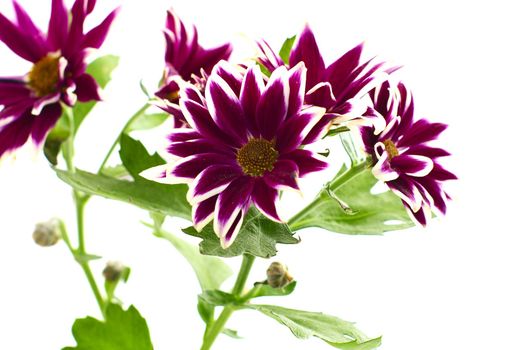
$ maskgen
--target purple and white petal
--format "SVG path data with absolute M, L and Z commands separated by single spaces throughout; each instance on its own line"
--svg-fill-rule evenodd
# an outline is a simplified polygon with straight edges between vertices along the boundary
M 294 190 L 300 190 L 298 185 L 299 169 L 298 165 L 292 161 L 284 159 L 281 159 L 276 162 L 272 171 L 264 174 L 263 178 L 266 184 L 270 187 L 279 190 L 291 189 Z
M 195 229 L 199 232 L 209 223 L 213 220 L 214 216 L 214 211 L 218 197 L 217 195 L 203 201 L 193 205 L 192 210 L 192 220 L 194 224 Z
M 399 173 L 392 169 L 389 162 L 388 157 L 388 153 L 384 150 L 379 157 L 377 163 L 373 166 L 372 171 L 373 175 L 379 180 L 385 182 L 393 181 L 399 177 Z
M 246 130 L 246 126 L 244 112 L 240 100 L 228 84 L 217 74 L 212 74 L 207 83 L 205 94 L 208 109 L 217 126 L 230 135 L 237 141 L 237 144 L 241 145 L 247 141 L 248 136 Z
M 220 193 L 233 181 L 237 178 L 243 176 L 240 167 L 229 165 L 211 165 L 201 172 L 189 186 L 189 189 L 187 193 L 187 201 L 192 204 L 200 202 Z
M 423 177 L 428 175 L 432 170 L 434 166 L 433 161 L 429 158 L 424 156 L 414 155 L 409 155 L 404 154 L 394 157 L 390 162 L 392 168 L 397 169 L 400 173 L 404 173 L 407 175 L 417 177 Z
M 288 74 L 286 68 L 282 66 L 273 72 L 261 97 L 257 106 L 256 115 L 257 124 L 261 135 L 268 140 L 272 140 L 274 137 L 278 129 L 285 119 L 288 110 L 289 92 Z
M 38 148 L 42 145 L 45 140 L 45 138 L 49 132 L 54 126 L 60 117 L 62 113 L 62 109 L 59 103 L 55 103 L 47 106 L 43 108 L 42 112 L 38 115 L 34 116 L 34 120 L 32 124 L 31 138 Z
M 243 81 L 240 94 L 240 99 L 245 115 L 247 127 L 252 136 L 257 137 L 261 136 L 258 131 L 256 116 L 256 109 L 261 96 L 265 88 L 265 86 L 260 68 L 258 65 L 254 65 L 248 69 Z
M 299 172 L 299 177 L 303 177 L 307 174 L 324 170 L 330 166 L 322 157 L 311 151 L 303 149 L 297 149 L 293 151 L 288 153 L 281 156 L 281 159 L 285 159 L 293 161 L 298 166 Z
M 324 115 L 326 110 L 320 107 L 308 107 L 298 114 L 288 119 L 282 124 L 277 133 L 276 142 L 277 150 L 281 153 L 286 153 L 298 148 L 304 141 L 313 128 L 316 126 Z
M 279 191 L 273 188 L 271 188 L 261 179 L 256 179 L 254 185 L 253 191 L 251 197 L 254 204 L 265 216 L 274 221 L 279 222 L 283 222 L 279 215 L 277 211 L 276 204 L 278 200 Z
M 245 208 L 249 200 L 254 184 L 254 180 L 249 177 L 245 176 L 237 179 L 230 183 L 228 187 L 220 194 L 216 203 L 214 217 L 214 230 L 223 242 L 227 243 L 232 242 L 237 233 L 236 227 L 241 225 L 244 207 Z
M 293 66 L 303 61 L 308 71 L 306 89 L 310 89 L 322 80 L 325 74 L 325 65 L 317 44 L 313 33 L 308 25 L 306 25 L 303 31 L 297 38 L 292 48 L 290 55 L 290 65 Z
M 307 71 L 304 63 L 300 62 L 294 67 L 289 70 L 289 103 L 288 107 L 287 118 L 297 115 L 301 110 L 303 106 L 304 102 L 306 82 L 306 73 Z

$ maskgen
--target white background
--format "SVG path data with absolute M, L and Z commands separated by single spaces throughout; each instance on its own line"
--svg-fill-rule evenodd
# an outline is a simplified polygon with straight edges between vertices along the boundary
M 355 321 L 372 336 L 384 334 L 383 350 L 526 349 L 525 330 L 527 326 L 527 264 L 524 216 L 525 208 L 525 99 L 526 87 L 525 12 L 518 1 L 445 1 L 347 1 L 299 2 L 291 1 L 239 2 L 231 1 L 127 1 L 102 51 L 123 56 L 106 96 L 107 102 L 98 106 L 78 134 L 77 165 L 94 172 L 125 120 L 145 102 L 137 84 L 141 78 L 153 89 L 163 69 L 163 38 L 164 10 L 172 5 L 185 21 L 197 24 L 205 46 L 234 40 L 237 47 L 246 47 L 235 56 L 246 57 L 252 55 L 251 38 L 265 37 L 277 49 L 284 38 L 298 32 L 306 21 L 312 25 L 327 63 L 365 39 L 368 53 L 405 66 L 400 75 L 414 91 L 419 115 L 451 124 L 442 141 L 454 155 L 448 165 L 461 179 L 448 187 L 454 199 L 445 218 L 436 219 L 426 230 L 412 229 L 376 237 L 345 236 L 316 229 L 301 231 L 302 244 L 281 247 L 277 259 L 288 264 L 299 285 L 293 296 L 274 301 L 286 306 L 325 312 Z M 15 160 L 2 161 L 0 172 L 0 349 L 57 349 L 74 343 L 69 330 L 75 318 L 98 314 L 98 309 L 83 275 L 63 244 L 46 249 L 33 245 L 31 235 L 35 223 L 57 215 L 64 218 L 73 230 L 74 219 L 69 189 L 55 177 L 40 153 L 22 150 Z M 95 198 L 87 206 L 87 248 L 105 259 L 92 265 L 98 280 L 106 259 L 119 259 L 132 268 L 130 282 L 117 290 L 124 303 L 136 305 L 149 324 L 156 350 L 199 348 L 203 327 L 194 307 L 199 287 L 188 265 L 167 242 L 154 238 L 138 221 L 148 218 L 144 212 L 124 204 Z M 317 349 L 328 348 L 318 340 L 299 341 L 284 327 L 262 315 L 247 311 L 235 314 L 227 326 L 238 330 L 245 339 L 236 341 L 221 335 L 215 349 Z M 24 74 L 29 67 L 0 44 L 0 75 Z M 20 0 L 42 27 L 47 23 L 50 1 Z M 119 3 L 115 1 L 99 1 L 92 24 Z M 258 260 L 249 281 L 262 280 L 269 261 Z M 304 189 L 323 182 L 323 175 L 304 181 Z M 11 14 L 10 0 L 0 1 L 0 11 Z M 300 198 L 296 197 L 290 213 L 301 208 Z M 236 270 L 240 259 L 229 259 L 228 263 Z M 182 222 L 172 221 L 170 225 L 175 233 Z M 155 138 L 149 140 L 150 147 L 161 147 Z M 305 202 L 314 191 L 306 191 Z

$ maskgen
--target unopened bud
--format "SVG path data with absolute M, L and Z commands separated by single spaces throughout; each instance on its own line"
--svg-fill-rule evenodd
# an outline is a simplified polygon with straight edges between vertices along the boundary
M 289 284 L 289 283 L 293 281 L 293 277 L 289 273 L 287 267 L 281 263 L 277 262 L 273 262 L 267 270 L 267 282 L 271 287 L 276 288 L 282 288 Z
M 115 282 L 119 281 L 126 267 L 120 262 L 118 261 L 111 261 L 107 262 L 106 266 L 103 271 L 103 275 L 106 281 L 111 282 Z
M 45 247 L 49 247 L 55 245 L 59 241 L 60 237 L 60 233 L 59 224 L 55 218 L 46 222 L 38 223 L 36 225 L 32 236 L 35 243 L 40 246 Z

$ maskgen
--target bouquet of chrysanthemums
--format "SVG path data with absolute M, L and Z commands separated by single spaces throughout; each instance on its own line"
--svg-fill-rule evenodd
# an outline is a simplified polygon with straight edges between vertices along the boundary
M 258 298 L 292 295 L 297 284 L 284 264 L 270 262 L 266 279 L 247 281 L 254 259 L 275 257 L 280 244 L 299 244 L 301 230 L 312 227 L 348 235 L 375 234 L 426 224 L 435 215 L 445 214 L 449 197 L 443 188 L 444 181 L 456 179 L 439 161 L 450 154 L 434 142 L 448 126 L 415 116 L 415 104 L 409 87 L 395 78 L 400 67 L 363 54 L 363 44 L 358 44 L 329 65 L 323 58 L 311 28 L 306 25 L 298 35 L 288 38 L 277 51 L 263 39 L 253 41 L 257 54 L 241 62 L 229 61 L 233 48 L 230 43 L 207 49 L 200 44 L 196 28 L 183 23 L 171 9 L 167 12 L 164 32 L 166 66 L 157 90 L 151 91 L 139 84 L 145 94 L 144 105 L 126 122 L 96 173 L 75 167 L 75 136 L 97 102 L 119 59 L 115 56 L 90 57 L 101 47 L 119 11 L 114 9 L 100 24 L 86 29 L 85 22 L 96 6 L 96 0 L 76 0 L 69 9 L 62 0 L 51 0 L 51 15 L 46 32 L 36 26 L 25 10 L 14 0 L 14 20 L 0 13 L 0 42 L 32 65 L 28 72 L 14 72 L 14 76 L 0 77 L 0 156 L 5 158 L 30 141 L 40 148 L 59 179 L 72 188 L 77 217 L 76 240 L 70 240 L 70 230 L 60 218 L 37 224 L 33 236 L 38 245 L 65 244 L 84 273 L 102 314 L 79 319 L 72 326 L 77 345 L 66 349 L 93 350 L 118 349 L 142 350 L 153 349 L 146 321 L 134 306 L 125 307 L 115 294 L 118 285 L 127 281 L 131 270 L 117 261 L 108 263 L 99 282 L 89 263 L 99 257 L 85 247 L 84 209 L 93 195 L 128 203 L 148 211 L 151 219 L 143 228 L 172 243 L 191 265 L 202 288 L 196 306 L 204 324 L 201 350 L 210 350 L 219 335 L 238 336 L 228 325 L 230 315 L 243 308 L 264 314 L 288 328 L 296 338 L 317 337 L 337 349 L 375 349 L 381 344 L 381 337 L 368 338 L 353 323 L 321 313 L 259 303 Z M 305 208 L 299 203 L 293 216 L 286 218 L 276 209 L 283 191 L 303 191 L 298 179 L 313 176 L 325 179 L 324 184 Z M 166 128 L 164 156 L 148 151 L 133 131 Z M 244 257 L 233 287 L 222 284 L 233 273 L 221 258 Z M 168 232 L 164 224 L 171 216 L 189 221 L 180 232 Z M 345 155 L 329 170 L 328 143 Z M 188 243 L 184 235 L 200 238 L 199 247 Z M 119 164 L 108 164 L 117 149 L 121 160 Z

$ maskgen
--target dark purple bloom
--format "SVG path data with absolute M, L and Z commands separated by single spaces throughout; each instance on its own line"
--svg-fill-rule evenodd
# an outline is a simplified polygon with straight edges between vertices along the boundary
M 239 231 L 245 214 L 253 203 L 264 215 L 275 221 L 281 221 L 276 209 L 279 191 L 286 188 L 298 190 L 297 179 L 309 173 L 325 169 L 328 164 L 302 146 L 317 140 L 322 134 L 307 140 L 306 137 L 324 114 L 325 109 L 320 107 L 310 107 L 303 110 L 305 77 L 306 69 L 302 62 L 288 71 L 284 66 L 274 71 L 269 80 L 265 82 L 258 66 L 249 67 L 244 76 L 227 62 L 222 61 L 214 68 L 206 86 L 204 95 L 193 85 L 188 84 L 182 89 L 180 103 L 186 121 L 191 128 L 176 129 L 170 136 L 171 144 L 167 150 L 180 159 L 174 164 L 148 171 L 150 177 L 159 181 L 189 184 L 188 199 L 193 207 L 193 222 L 198 231 L 214 218 L 214 230 L 220 238 L 223 247 L 227 247 L 232 243 Z
M 352 110 L 356 109 L 354 100 L 363 97 L 372 89 L 386 78 L 387 74 L 392 72 L 396 69 L 380 70 L 385 62 L 375 63 L 373 58 L 365 61 L 361 59 L 363 44 L 357 46 L 347 52 L 330 65 L 326 66 L 313 33 L 307 24 L 301 34 L 297 36 L 289 57 L 289 65 L 293 66 L 303 61 L 307 69 L 306 91 L 305 102 L 307 104 L 326 108 L 326 114 L 313 130 L 313 135 L 319 134 L 322 130 L 326 131 L 337 118 L 342 121 L 352 119 Z M 262 54 L 257 60 L 271 72 L 284 64 L 283 60 L 272 50 L 266 42 L 262 40 L 258 44 Z
M 0 77 L 0 104 L 3 108 L 0 112 L 0 156 L 21 146 L 30 138 L 38 145 L 42 143 L 50 129 L 55 125 L 62 112 L 61 102 L 71 107 L 78 101 L 84 102 L 94 100 L 100 100 L 99 88 L 93 77 L 85 73 L 87 56 L 90 51 L 101 46 L 117 13 L 117 9 L 109 14 L 103 22 L 86 33 L 83 30 L 85 19 L 93 10 L 97 0 L 76 0 L 69 12 L 62 0 L 53 0 L 47 35 L 43 33 L 33 22 L 27 13 L 17 2 L 13 1 L 17 20 L 11 21 L 0 13 L 0 40 L 19 56 L 34 64 L 29 73 L 24 76 L 10 77 Z
M 164 33 L 166 41 L 166 48 L 165 57 L 166 67 L 164 77 L 163 84 L 156 94 L 162 101 L 158 106 L 174 116 L 175 127 L 183 126 L 184 119 L 178 104 L 179 100 L 180 88 L 181 82 L 191 82 L 203 91 L 206 79 L 214 67 L 219 61 L 228 59 L 232 51 L 232 46 L 228 43 L 212 49 L 205 49 L 198 42 L 198 34 L 195 26 L 192 27 L 192 33 L 189 33 L 182 21 L 176 16 L 173 10 L 167 11 L 166 26 Z
M 414 101 L 410 93 L 402 83 L 393 86 L 387 81 L 370 93 L 374 105 L 368 109 L 367 114 L 371 117 L 380 120 L 376 127 L 362 127 L 361 132 L 366 151 L 372 156 L 374 165 L 372 170 L 374 175 L 380 180 L 386 183 L 393 192 L 400 197 L 409 214 L 418 223 L 424 226 L 431 215 L 431 208 L 443 214 L 446 214 L 446 201 L 449 197 L 442 188 L 443 181 L 457 179 L 455 175 L 445 169 L 438 163 L 438 158 L 451 155 L 442 148 L 436 148 L 430 145 L 448 126 L 440 123 L 432 123 L 424 119 L 414 120 Z

